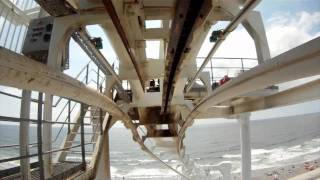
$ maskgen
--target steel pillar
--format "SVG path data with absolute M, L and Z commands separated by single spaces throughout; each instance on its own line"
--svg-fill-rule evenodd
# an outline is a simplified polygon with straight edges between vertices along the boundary
M 20 156 L 28 156 L 29 154 L 29 128 L 30 122 L 25 121 L 21 121 L 20 123 L 19 136 L 20 152 Z M 31 91 L 27 90 L 23 90 L 22 93 L 21 107 L 20 114 L 20 118 L 30 119 L 30 109 L 31 95 Z M 29 158 L 25 158 L 20 160 L 20 170 L 22 179 L 27 180 L 31 179 L 30 170 L 30 160 Z
M 84 117 L 86 113 L 86 110 L 84 109 L 88 109 L 88 106 L 83 104 L 81 104 L 80 111 L 81 111 L 80 114 L 80 130 L 81 128 L 80 132 L 81 132 L 80 136 L 81 150 L 82 164 L 84 169 L 83 169 L 84 171 L 86 167 L 85 152 L 85 141 L 84 132 L 85 134 L 84 125 Z
M 110 160 L 109 143 L 109 131 L 108 126 L 103 133 L 102 141 L 103 139 L 102 147 L 102 151 L 100 155 L 100 158 L 98 158 L 98 167 L 96 176 L 96 180 L 111 180 L 110 164 Z
M 42 114 L 43 93 L 41 92 L 39 92 L 38 99 L 38 110 L 37 117 L 38 121 L 37 126 L 37 140 L 38 146 L 37 148 L 38 154 L 39 168 L 40 180 L 44 180 L 45 178 L 44 172 L 43 157 L 42 146 L 43 142 L 42 137 Z
M 50 123 L 44 123 L 43 126 L 43 146 L 42 151 L 44 152 L 53 150 L 52 149 L 52 124 Z M 50 94 L 46 93 L 45 96 L 44 108 L 44 112 L 43 116 L 44 120 L 48 121 L 52 121 L 52 104 L 53 96 Z M 47 154 L 43 156 L 44 164 L 44 170 L 45 178 L 51 177 L 52 173 L 52 154 Z
M 242 180 L 250 180 L 251 178 L 251 152 L 250 133 L 250 121 L 249 123 L 250 117 L 250 113 L 246 113 L 238 115 L 238 119 L 240 126 L 240 130 L 241 150 L 241 174 Z

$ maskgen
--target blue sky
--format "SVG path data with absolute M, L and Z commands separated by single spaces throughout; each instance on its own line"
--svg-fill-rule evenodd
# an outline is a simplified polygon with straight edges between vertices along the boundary
M 269 18 L 274 14 L 279 12 L 281 13 L 285 12 L 290 13 L 294 13 L 302 11 L 313 12 L 319 12 L 320 8 L 320 1 L 318 0 L 262 0 L 260 4 L 257 6 L 256 10 L 262 12 L 263 17 L 265 20 Z

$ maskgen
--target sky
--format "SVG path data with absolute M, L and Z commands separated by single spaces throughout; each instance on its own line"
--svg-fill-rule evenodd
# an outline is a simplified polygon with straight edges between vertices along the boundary
M 320 36 L 320 0 L 263 0 L 255 9 L 261 12 L 265 27 L 272 58 L 292 48 L 300 45 L 316 37 Z M 215 54 L 216 57 L 246 57 L 255 58 L 256 56 L 254 44 L 251 38 L 242 26 L 240 25 L 235 31 L 231 33 Z M 320 101 L 312 101 L 314 102 L 301 104 L 288 107 L 269 110 L 253 114 L 254 119 L 258 119 L 264 117 L 282 116 L 302 113 L 309 113 L 320 112 Z M 71 68 L 64 72 L 74 77 L 77 73 L 89 60 L 87 56 L 78 46 L 75 42 L 71 41 L 70 44 L 70 64 Z M 103 38 L 103 48 L 101 51 L 110 63 L 117 62 L 117 57 L 113 50 L 111 45 L 108 41 L 102 29 L 96 26 L 91 26 L 87 29 L 92 36 Z M 19 112 L 19 102 L 11 98 L 4 97 L 0 94 L 0 115 L 11 115 L 18 116 Z M 207 37 L 198 56 L 206 56 L 208 51 L 213 44 L 210 43 Z M 15 93 L 20 94 L 18 90 L 1 86 L 0 85 L 0 90 L 15 92 Z M 211 28 L 215 29 L 219 28 L 219 23 L 218 25 Z M 36 105 L 32 105 L 33 109 L 36 109 Z

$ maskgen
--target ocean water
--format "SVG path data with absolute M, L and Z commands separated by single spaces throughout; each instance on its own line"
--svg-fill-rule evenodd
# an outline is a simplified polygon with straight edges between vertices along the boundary
M 300 116 L 251 121 L 252 166 L 254 170 L 277 166 L 280 166 L 312 160 L 320 157 L 320 113 Z M 236 173 L 240 171 L 240 150 L 239 125 L 233 121 L 229 123 L 209 124 L 203 124 L 195 125 L 187 131 L 185 142 L 186 150 L 186 157 L 192 168 L 201 170 L 205 166 L 206 168 L 222 162 L 231 162 L 232 166 L 232 172 Z M 113 179 L 180 179 L 175 173 L 165 167 L 160 163 L 152 159 L 140 150 L 140 147 L 132 141 L 132 137 L 129 130 L 122 128 L 112 128 L 110 132 L 110 155 L 111 171 Z M 14 125 L 6 125 L 0 124 L 0 145 L 14 144 L 18 144 L 18 126 Z M 155 154 L 169 164 L 181 170 L 179 166 L 181 162 L 171 157 L 163 151 L 157 151 Z M 5 158 L 18 156 L 19 152 L 19 148 L 0 149 L 0 159 Z M 36 127 L 31 127 L 31 131 L 30 142 L 36 142 Z M 1 169 L 11 166 L 15 166 L 20 162 L 0 163 Z M 219 173 L 212 171 L 210 173 L 212 177 L 219 177 Z M 57 149 L 62 139 L 58 139 L 54 145 Z M 53 128 L 53 137 L 57 132 L 58 128 Z M 31 153 L 36 153 L 36 149 L 32 148 Z M 70 158 L 79 159 L 78 155 Z M 91 146 L 86 148 L 91 151 Z M 38 160 L 33 157 L 32 161 Z M 199 177 L 195 179 L 206 179 Z M 66 133 L 65 129 L 62 133 Z

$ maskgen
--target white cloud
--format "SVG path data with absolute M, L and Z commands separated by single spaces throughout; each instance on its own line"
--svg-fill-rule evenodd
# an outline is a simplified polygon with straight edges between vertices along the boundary
M 266 21 L 267 36 L 272 57 L 280 54 L 291 49 L 300 45 L 320 35 L 320 32 L 315 31 L 317 30 L 319 31 L 320 21 L 320 12 L 309 13 L 304 11 L 297 13 L 293 14 L 289 13 L 276 14 L 271 18 Z
M 271 18 L 264 22 L 265 26 L 269 45 L 272 57 L 302 44 L 316 37 L 320 36 L 320 12 L 309 13 L 309 12 L 302 11 L 297 13 L 275 13 Z M 252 39 L 243 27 L 239 26 L 235 31 L 231 33 L 217 51 L 214 56 L 219 57 L 256 57 L 256 53 L 254 43 Z M 209 43 L 210 34 L 208 35 L 199 53 L 199 56 L 206 56 L 213 44 Z
M 222 44 L 217 51 L 214 56 L 217 57 L 256 57 L 255 45 L 252 39 L 245 29 L 240 25 L 236 30 L 231 33 L 230 34 Z M 211 34 L 211 30 L 208 36 L 207 36 L 205 41 L 203 44 L 198 56 L 205 57 L 208 53 L 213 45 L 214 44 L 209 42 L 209 38 Z

